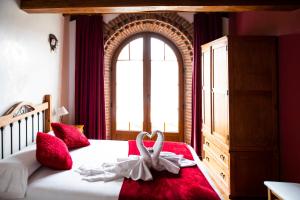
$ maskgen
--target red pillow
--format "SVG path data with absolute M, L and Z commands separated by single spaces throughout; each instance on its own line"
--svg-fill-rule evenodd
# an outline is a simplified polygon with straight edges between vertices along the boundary
M 54 169 L 59 170 L 68 170 L 72 168 L 73 163 L 67 147 L 65 143 L 60 139 L 54 136 L 44 133 L 39 132 L 37 133 L 36 144 L 36 157 L 39 162 L 44 166 Z
M 71 149 L 83 147 L 90 145 L 90 143 L 84 134 L 83 134 L 75 127 L 71 125 L 69 125 L 58 123 L 51 123 L 51 126 L 54 132 L 55 136 L 63 140 L 66 144 L 69 149 Z

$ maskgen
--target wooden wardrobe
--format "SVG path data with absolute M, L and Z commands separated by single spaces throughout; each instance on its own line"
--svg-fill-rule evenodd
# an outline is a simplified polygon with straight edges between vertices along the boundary
M 278 129 L 277 114 L 278 110 L 277 99 L 277 42 L 275 37 L 266 37 L 250 36 L 236 37 L 226 36 L 211 42 L 202 46 L 202 111 L 203 155 L 203 159 L 213 180 L 225 199 L 259 199 L 267 195 L 267 189 L 263 186 L 263 181 L 268 180 L 278 180 L 279 167 L 278 150 Z

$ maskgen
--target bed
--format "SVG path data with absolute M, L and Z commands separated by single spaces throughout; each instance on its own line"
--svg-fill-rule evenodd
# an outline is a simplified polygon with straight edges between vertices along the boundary
M 101 181 L 95 182 L 82 181 L 82 176 L 75 171 L 82 165 L 92 166 L 96 166 L 104 162 L 113 162 L 118 158 L 123 158 L 127 157 L 130 150 L 130 142 L 126 141 L 100 140 L 89 140 L 91 145 L 70 151 L 73 162 L 73 166 L 71 170 L 66 170 L 62 171 L 54 170 L 45 167 L 41 167 L 34 172 L 28 179 L 26 194 L 23 199 L 30 200 L 66 200 L 70 199 L 75 200 L 97 200 L 101 199 L 106 200 L 113 200 L 120 199 L 120 194 L 124 188 L 124 184 L 125 180 L 122 178 L 114 181 L 106 182 Z M 50 113 L 51 107 L 51 96 L 47 95 L 43 103 L 34 107 L 32 104 L 23 103 L 13 106 L 4 117 L 0 117 L 1 143 L 1 159 L 5 159 L 10 156 L 5 154 L 15 154 L 23 148 L 27 146 L 34 148 L 34 139 L 36 131 L 40 131 L 49 132 L 51 119 Z M 222 199 L 220 194 L 209 177 L 204 166 L 191 146 L 186 145 L 201 172 L 215 193 Z M 172 187 L 166 187 L 164 192 L 171 192 L 177 189 Z M 28 125 L 29 121 L 28 118 L 32 118 L 30 130 Z M 10 142 L 5 142 L 8 138 L 3 135 L 10 135 Z M 137 199 L 136 196 L 131 198 L 129 195 L 128 199 Z M 10 147 L 4 147 L 4 145 L 10 143 Z M 36 125 L 33 119 L 36 114 Z M 20 136 L 15 140 L 14 135 Z M 17 127 L 13 128 L 15 122 Z M 20 138 L 25 138 L 25 142 Z M 32 138 L 28 138 L 30 134 Z M 142 199 L 148 199 L 146 197 Z

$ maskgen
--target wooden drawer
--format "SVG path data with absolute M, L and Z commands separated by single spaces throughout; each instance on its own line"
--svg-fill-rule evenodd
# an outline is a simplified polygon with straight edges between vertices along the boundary
M 217 147 L 225 152 L 229 152 L 229 144 L 227 144 L 221 141 L 217 136 L 213 134 L 209 134 L 205 132 L 203 132 L 203 136 L 206 137 L 217 146 Z
M 221 149 L 216 143 L 209 139 L 209 137 L 204 136 L 204 147 L 208 148 L 214 155 L 216 160 L 228 168 L 229 168 L 229 154 L 227 149 Z
M 218 184 L 221 183 L 225 186 L 224 188 L 228 189 L 229 187 L 229 181 L 230 179 L 229 172 L 228 168 L 221 165 L 220 164 L 216 159 L 212 152 L 206 147 L 204 147 L 204 153 L 205 157 L 204 158 L 204 162 L 209 168 L 213 173 L 215 175 L 213 175 L 216 180 L 220 180 Z
M 229 189 L 223 184 L 222 184 L 221 180 L 220 182 L 217 176 L 216 178 L 216 172 L 215 174 L 214 170 L 210 169 L 209 166 L 206 166 L 206 169 L 211 179 L 211 180 L 214 184 L 214 185 L 217 189 L 223 200 L 229 200 Z M 207 165 L 206 162 L 205 165 Z

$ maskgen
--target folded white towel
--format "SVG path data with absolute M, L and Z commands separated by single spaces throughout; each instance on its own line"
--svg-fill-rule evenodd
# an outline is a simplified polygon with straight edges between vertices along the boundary
M 178 164 L 179 167 L 188 167 L 196 165 L 195 161 L 194 161 L 187 159 L 184 158 L 183 155 L 178 155 L 172 152 L 170 152 L 162 151 L 160 154 L 160 158 L 163 158 L 168 160 L 176 164 Z
M 141 156 L 131 155 L 127 158 L 123 158 L 117 159 L 117 163 L 103 163 L 100 167 L 94 168 L 90 168 L 82 166 L 76 171 L 83 176 L 85 177 L 82 179 L 90 182 L 101 181 L 110 181 L 125 177 L 134 180 L 141 180 L 148 181 L 153 179 L 150 168 L 160 171 L 166 170 L 174 174 L 178 174 L 180 170 L 180 167 L 185 167 L 197 165 L 194 161 L 186 159 L 181 155 L 177 155 L 171 152 L 161 152 L 163 144 L 164 138 L 163 132 L 158 131 L 154 131 L 151 135 L 146 132 L 142 132 L 137 136 L 136 143 Z M 152 137 L 157 133 L 158 136 L 153 147 L 150 152 L 143 144 L 143 139 L 145 136 Z
M 140 179 L 145 181 L 152 180 L 152 175 L 143 157 L 139 156 L 132 155 L 127 158 L 122 159 L 118 159 L 116 163 L 103 163 L 100 167 L 96 168 L 89 168 L 85 166 L 82 166 L 77 170 L 76 171 L 83 176 L 86 176 L 82 179 L 84 180 L 92 182 L 99 181 L 110 181 L 125 177 L 127 178 L 131 178 L 133 180 L 138 180 Z

